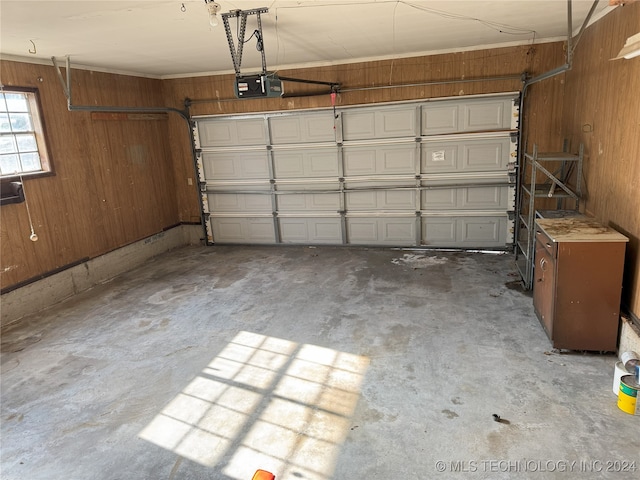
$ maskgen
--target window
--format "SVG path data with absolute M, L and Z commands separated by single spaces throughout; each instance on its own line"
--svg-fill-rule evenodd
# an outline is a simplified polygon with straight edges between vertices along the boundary
M 50 164 L 45 144 L 43 127 L 40 120 L 37 92 L 35 89 L 25 89 L 4 88 L 0 90 L 0 174 L 1 178 L 24 176 L 51 171 Z

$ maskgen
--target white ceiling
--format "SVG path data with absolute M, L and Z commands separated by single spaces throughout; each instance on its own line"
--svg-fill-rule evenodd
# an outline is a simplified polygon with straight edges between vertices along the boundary
M 234 9 L 269 8 L 269 14 L 262 14 L 262 20 L 267 66 L 270 71 L 293 66 L 323 65 L 442 52 L 475 49 L 480 47 L 519 44 L 561 39 L 567 33 L 567 0 L 561 0 L 298 0 L 242 0 L 228 1 L 220 0 L 221 13 Z M 0 5 L 0 52 L 3 58 L 24 57 L 28 60 L 50 63 L 50 57 L 70 56 L 73 66 L 82 65 L 101 70 L 130 73 L 162 78 L 234 71 L 222 21 L 218 27 L 210 27 L 204 0 L 71 1 L 1 0 Z M 242 62 L 242 74 L 260 70 L 260 58 L 253 39 L 246 44 Z M 594 0 L 573 0 L 573 29 L 578 31 Z M 611 9 L 606 0 L 601 0 L 597 6 L 596 18 Z M 248 17 L 246 39 L 256 27 L 256 15 Z M 235 35 L 235 19 L 230 22 Z

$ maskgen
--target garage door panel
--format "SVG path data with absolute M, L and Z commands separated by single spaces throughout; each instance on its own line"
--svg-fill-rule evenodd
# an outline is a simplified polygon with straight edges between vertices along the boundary
M 331 142 L 335 141 L 335 119 L 332 112 L 324 112 L 320 114 L 306 116 L 303 124 L 305 136 L 305 141 L 314 142 Z
M 349 148 L 345 147 L 343 153 L 345 175 L 372 175 L 377 173 L 376 162 L 376 147 L 357 147 Z
M 231 217 L 211 217 L 211 224 L 215 243 L 275 243 L 275 237 L 273 221 L 271 218 Z
M 434 189 L 423 190 L 421 193 L 422 200 L 421 205 L 421 210 L 450 210 L 455 209 L 458 205 L 458 193 L 456 188 L 438 188 Z
M 325 149 L 320 150 L 314 150 L 307 153 L 305 157 L 305 174 L 311 177 L 334 176 L 339 175 L 338 160 L 338 153 L 336 149 L 329 150 Z
M 397 146 L 383 147 L 378 150 L 377 155 L 378 160 L 377 173 L 382 174 L 408 174 L 415 173 L 416 164 L 415 166 L 416 150 L 415 145 L 399 145 Z
M 349 218 L 347 221 L 347 231 L 350 244 L 373 244 L 378 243 L 379 240 L 377 220 L 372 218 L 359 219 Z
M 476 140 L 472 142 L 467 142 L 462 145 L 463 153 L 460 168 L 461 171 L 478 171 L 505 170 L 510 160 L 510 139 L 507 138 L 492 140 L 493 139 L 482 140 Z
M 427 246 L 438 247 L 496 248 L 503 248 L 507 242 L 507 234 L 508 220 L 504 215 L 486 216 L 459 216 L 452 212 L 452 216 L 422 216 L 423 244 Z
M 415 198 L 416 194 L 415 191 L 409 190 L 392 190 L 388 191 L 378 191 L 379 199 L 379 208 L 386 210 L 390 209 L 397 210 L 415 210 L 416 206 Z
M 310 223 L 310 239 L 315 242 L 324 243 L 341 243 L 342 239 L 341 226 L 341 219 L 337 218 L 333 219 L 319 219 Z
M 464 209 L 506 209 L 508 197 L 508 186 L 499 186 L 464 188 L 459 189 L 460 199 L 460 207 Z
M 249 211 L 258 212 L 271 212 L 272 208 L 271 203 L 271 199 L 269 195 L 261 194 L 216 193 L 208 195 L 208 199 L 209 207 L 216 212 L 236 212 L 241 213 Z
M 304 141 L 301 129 L 301 122 L 299 118 L 294 116 L 285 116 L 283 117 L 278 117 L 270 118 L 271 143 L 275 145 L 279 144 L 296 143 L 300 143 Z
M 401 107 L 381 107 L 377 110 L 368 108 L 367 109 L 350 111 L 345 112 L 342 117 L 343 129 L 343 136 L 345 141 L 364 140 L 370 140 L 386 138 L 416 137 L 415 112 L 415 106 L 403 106 Z
M 326 148 L 308 149 L 293 151 L 283 151 L 273 150 L 274 169 L 276 178 L 301 178 L 310 177 L 314 178 L 328 176 L 338 176 L 339 172 L 338 165 L 338 155 L 336 147 L 330 149 Z
M 275 152 L 274 150 L 273 155 L 275 178 L 290 178 L 305 177 L 305 169 L 304 152 Z
M 307 225 L 307 220 L 300 218 L 280 218 L 280 224 L 281 238 L 284 243 L 304 243 L 308 242 Z
M 309 244 L 334 244 L 341 243 L 341 222 L 339 218 L 280 218 L 281 238 L 284 243 Z
M 458 145 L 452 142 L 443 142 L 445 143 L 424 144 L 422 147 L 421 172 L 425 173 L 450 172 L 458 169 Z
M 349 111 L 342 114 L 343 134 L 344 141 L 370 139 L 376 138 L 375 135 L 375 113 L 372 111 Z
M 375 191 L 364 191 L 362 192 L 347 192 L 345 195 L 346 200 L 345 202 L 347 210 L 362 210 L 360 211 L 375 210 L 377 207 L 377 203 L 378 199 Z
M 421 210 L 452 210 L 456 209 L 471 210 L 505 210 L 508 208 L 509 190 L 509 185 L 498 186 L 447 188 L 428 189 L 422 192 L 422 197 Z
M 422 135 L 435 135 L 456 132 L 458 129 L 458 105 L 453 102 L 443 102 L 441 103 L 427 104 L 422 107 Z
M 430 246 L 452 246 L 456 244 L 456 232 L 457 230 L 455 218 L 441 217 L 422 217 L 422 230 L 423 245 Z
M 464 173 L 471 172 L 505 171 L 512 158 L 511 153 L 512 147 L 510 137 L 498 138 L 453 139 L 449 141 L 427 142 L 422 146 L 421 172 L 426 174 L 433 173 L 456 172 Z
M 278 210 L 282 212 L 298 212 L 311 211 L 315 212 L 324 211 L 329 211 L 336 212 L 340 207 L 339 193 L 311 194 L 290 194 L 278 195 Z
M 369 147 L 345 147 L 343 152 L 345 169 L 345 176 L 372 175 L 415 174 L 415 160 L 416 150 L 413 144 L 406 145 L 380 145 Z
M 202 159 L 205 176 L 205 180 L 235 180 L 258 179 L 268 179 L 269 175 L 268 158 L 266 152 L 252 151 L 247 152 L 226 152 L 204 153 Z
M 331 142 L 335 141 L 334 119 L 332 113 L 328 111 L 320 113 L 303 113 L 299 115 L 290 115 L 276 116 L 269 118 L 269 123 L 271 135 L 271 142 L 273 145 L 322 142 Z
M 386 245 L 409 246 L 415 244 L 415 219 L 408 217 L 401 218 L 385 217 L 366 217 L 362 218 L 354 217 L 347 217 L 347 228 L 348 240 L 350 244 L 361 245 L 376 245 L 374 244 Z
M 415 107 L 412 106 L 403 108 L 383 110 L 376 112 L 376 127 L 375 136 L 369 138 L 395 138 L 416 136 L 415 121 Z
M 515 128 L 514 115 L 517 115 L 517 108 L 514 104 L 514 99 L 507 97 L 490 99 L 482 98 L 472 98 L 429 103 L 422 105 L 422 129 L 421 134 L 425 136 L 465 132 L 474 132 L 508 130 Z
M 461 244 L 468 245 L 492 247 L 499 247 L 504 246 L 505 242 L 507 221 L 506 217 L 464 217 L 459 219 L 460 231 L 460 236 L 459 240 Z
M 484 131 L 510 129 L 511 125 L 511 115 L 513 104 L 512 100 L 497 100 L 474 99 L 461 106 L 462 113 L 461 117 L 462 121 L 462 131 Z
M 414 245 L 416 237 L 415 232 L 416 222 L 415 218 L 400 218 L 396 219 L 392 218 L 383 218 L 379 220 L 382 233 L 382 243 L 389 245 Z
M 401 210 L 411 212 L 415 211 L 416 206 L 415 199 L 416 192 L 412 190 L 380 190 L 378 191 L 352 192 L 346 192 L 346 205 L 347 211 L 374 211 L 378 210 L 385 211 Z
M 263 118 L 247 119 L 211 119 L 198 121 L 198 129 L 200 148 L 215 147 L 233 147 L 241 145 L 247 146 L 254 145 L 264 145 L 266 138 Z

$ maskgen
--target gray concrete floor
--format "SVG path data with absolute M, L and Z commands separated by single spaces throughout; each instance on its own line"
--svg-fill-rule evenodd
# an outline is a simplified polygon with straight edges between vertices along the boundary
M 165 254 L 111 281 L 2 330 L 1 477 L 6 480 L 250 479 L 257 468 L 271 470 L 279 480 L 473 478 L 637 478 L 640 465 L 639 419 L 619 411 L 612 390 L 614 355 L 553 352 L 534 314 L 531 296 L 520 291 L 510 255 L 297 247 L 189 247 Z

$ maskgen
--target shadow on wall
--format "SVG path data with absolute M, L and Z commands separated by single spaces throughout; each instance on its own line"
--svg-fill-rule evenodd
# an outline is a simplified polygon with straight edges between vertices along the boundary
M 141 438 L 212 469 L 219 474 L 215 478 L 248 480 L 258 468 L 273 472 L 278 480 L 294 479 L 327 480 L 331 478 L 340 449 L 350 428 L 350 419 L 355 409 L 366 370 L 369 364 L 368 358 L 308 344 L 299 344 L 286 340 L 243 331 L 238 334 L 213 361 L 139 433 Z
M 640 239 L 637 234 L 633 234 L 614 222 L 609 222 L 608 226 L 629 238 L 625 252 L 625 263 L 623 275 L 622 294 L 622 304 L 625 310 L 632 313 L 636 316 L 640 316 L 640 312 L 633 310 L 633 305 L 630 304 L 633 297 L 633 292 L 638 290 L 637 286 L 640 281 L 634 268 L 635 266 L 640 264 L 638 257 L 640 254 Z

